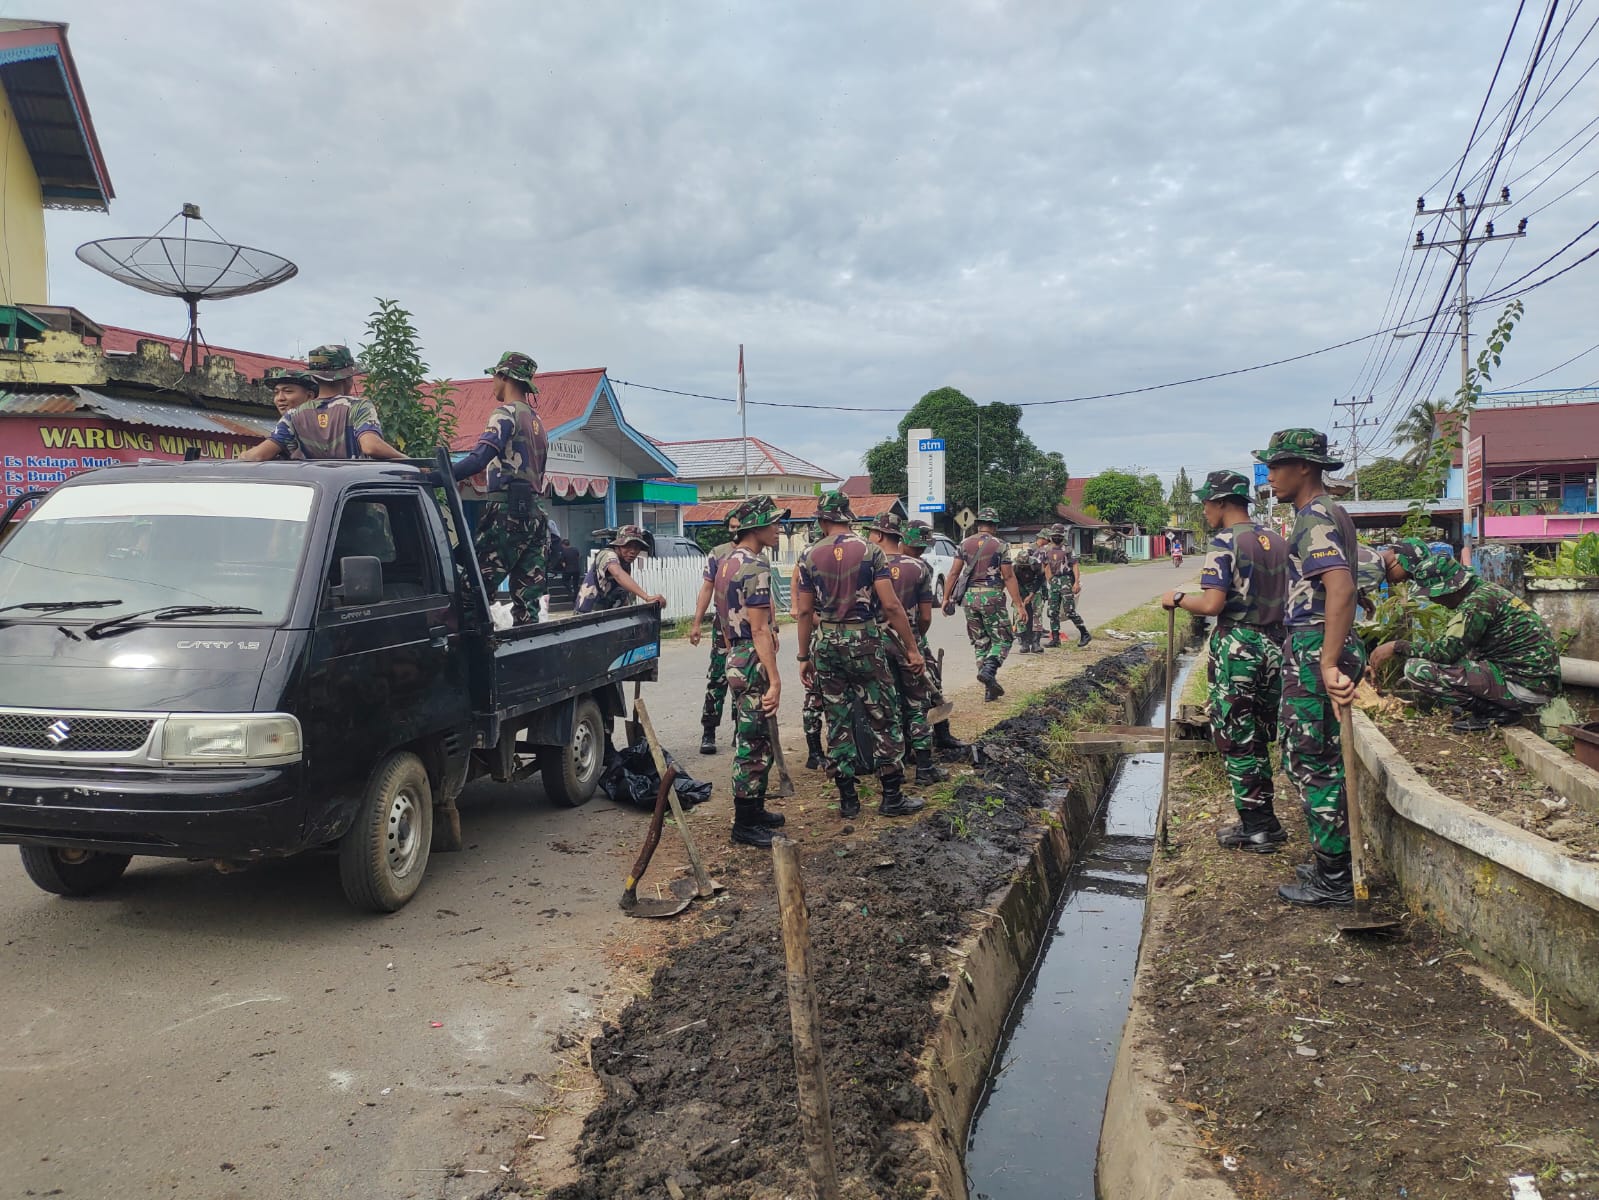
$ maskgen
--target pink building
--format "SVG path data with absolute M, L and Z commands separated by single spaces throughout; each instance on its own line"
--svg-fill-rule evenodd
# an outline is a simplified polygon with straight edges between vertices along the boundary
M 1481 450 L 1480 486 L 1475 462 L 1468 462 L 1466 488 L 1472 507 L 1481 515 L 1483 536 L 1490 540 L 1524 543 L 1561 540 L 1599 531 L 1599 505 L 1596 500 L 1596 477 L 1599 473 L 1599 403 L 1513 405 L 1478 409 L 1471 418 L 1471 457 Z

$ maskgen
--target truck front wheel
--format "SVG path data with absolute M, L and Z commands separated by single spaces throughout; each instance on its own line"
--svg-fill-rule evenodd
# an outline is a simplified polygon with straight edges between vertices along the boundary
M 432 839 L 433 805 L 430 781 L 423 763 L 414 753 L 398 752 L 388 757 L 373 773 L 355 820 L 339 842 L 340 877 L 347 899 L 356 906 L 373 911 L 393 913 L 405 905 L 419 889 L 428 861 Z
M 580 807 L 592 797 L 604 768 L 605 748 L 605 728 L 599 707 L 591 697 L 585 697 L 576 704 L 571 741 L 566 747 L 547 751 L 541 756 L 541 773 L 546 792 L 558 804 L 569 807 Z
M 19 847 L 24 868 L 30 879 L 40 888 L 55 895 L 72 896 L 88 895 L 106 889 L 120 879 L 131 861 L 131 855 L 104 853 L 84 850 L 25 845 Z

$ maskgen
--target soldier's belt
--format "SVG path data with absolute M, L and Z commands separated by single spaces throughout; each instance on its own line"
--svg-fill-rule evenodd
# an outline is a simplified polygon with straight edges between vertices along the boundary
M 1280 623 L 1267 625 L 1259 625 L 1241 621 L 1223 622 L 1219 621 L 1217 625 L 1217 632 L 1223 634 L 1232 632 L 1236 629 L 1249 629 L 1257 631 L 1264 636 L 1280 641 L 1285 637 L 1286 627 Z
M 838 628 L 877 628 L 876 623 L 863 619 L 840 621 L 823 620 L 818 622 L 820 626 Z

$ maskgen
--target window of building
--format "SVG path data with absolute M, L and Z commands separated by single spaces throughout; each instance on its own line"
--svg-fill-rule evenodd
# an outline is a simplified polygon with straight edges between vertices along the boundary
M 1490 500 L 1498 502 L 1537 502 L 1558 504 L 1561 511 L 1596 511 L 1596 478 L 1593 470 L 1533 472 L 1495 479 L 1490 487 Z

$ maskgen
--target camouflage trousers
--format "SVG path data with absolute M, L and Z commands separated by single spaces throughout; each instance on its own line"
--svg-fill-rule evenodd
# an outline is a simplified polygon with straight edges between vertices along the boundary
M 1271 808 L 1274 800 L 1274 771 L 1270 756 L 1270 745 L 1276 738 L 1282 687 L 1282 648 L 1276 640 L 1253 626 L 1236 626 L 1228 630 L 1216 629 L 1209 642 L 1208 679 L 1211 688 L 1210 711 L 1214 742 L 1224 761 L 1234 803 L 1238 810 Z
M 966 618 L 966 631 L 973 648 L 979 669 L 983 666 L 985 659 L 995 659 L 997 665 L 1003 663 L 1014 641 L 1014 635 L 1007 607 L 1005 591 L 991 587 L 969 588 L 965 598 Z
M 932 730 L 926 715 L 936 702 L 933 683 L 927 671 L 915 673 L 908 670 L 906 656 L 896 636 L 889 630 L 883 630 L 880 636 L 887 652 L 899 701 L 898 710 L 904 745 L 911 751 L 928 751 L 932 750 Z M 926 663 L 927 653 L 919 648 Z
M 923 674 L 929 689 L 930 707 L 935 707 L 943 703 L 941 670 L 937 656 L 929 647 L 925 634 L 919 633 L 917 637 L 917 646 L 924 659 L 925 667 Z
M 832 779 L 858 777 L 861 758 L 855 739 L 854 704 L 860 702 L 872 741 L 871 752 L 883 776 L 902 772 L 903 743 L 899 725 L 899 699 L 888 650 L 876 624 L 850 625 L 822 625 L 817 636 L 812 655 L 828 731 L 828 774 Z
M 1466 704 L 1473 700 L 1487 701 L 1505 709 L 1526 713 L 1536 711 L 1549 702 L 1555 689 L 1544 692 L 1507 679 L 1500 665 L 1488 661 L 1466 660 L 1453 664 L 1442 664 L 1423 659 L 1409 659 L 1404 665 L 1404 678 L 1419 692 L 1450 704 Z
M 536 623 L 539 618 L 539 601 L 547 592 L 546 560 L 549 538 L 548 518 L 537 507 L 529 517 L 513 517 L 503 502 L 490 500 L 484 503 L 476 527 L 474 546 L 490 601 L 506 579 L 510 580 L 510 602 L 515 624 L 520 625 Z
M 735 800 L 764 800 L 770 771 L 774 760 L 766 714 L 760 706 L 768 684 L 766 673 L 752 644 L 744 642 L 734 645 L 727 655 L 726 678 L 730 695 L 734 730 L 733 745 L 732 787 Z
M 702 711 L 702 726 L 714 728 L 720 724 L 728 691 L 728 651 L 725 644 L 723 630 L 713 622 L 706 691 Z
M 1030 635 L 1041 630 L 1047 599 L 1047 582 L 1041 579 L 1034 583 L 1018 588 L 1025 607 L 1019 618 L 1023 632 Z
M 1077 611 L 1076 596 L 1070 580 L 1064 577 L 1057 577 L 1050 580 L 1048 586 L 1048 610 L 1049 626 L 1052 634 L 1059 634 L 1062 617 L 1081 629 L 1085 627 Z
M 1284 649 L 1280 716 L 1279 720 L 1284 770 L 1301 794 L 1311 839 L 1316 848 L 1328 855 L 1348 852 L 1347 804 L 1339 725 L 1323 683 L 1319 661 L 1325 633 L 1321 628 L 1290 630 Z M 1366 655 L 1363 644 L 1351 634 L 1338 660 L 1343 673 L 1358 682 L 1364 670 Z

